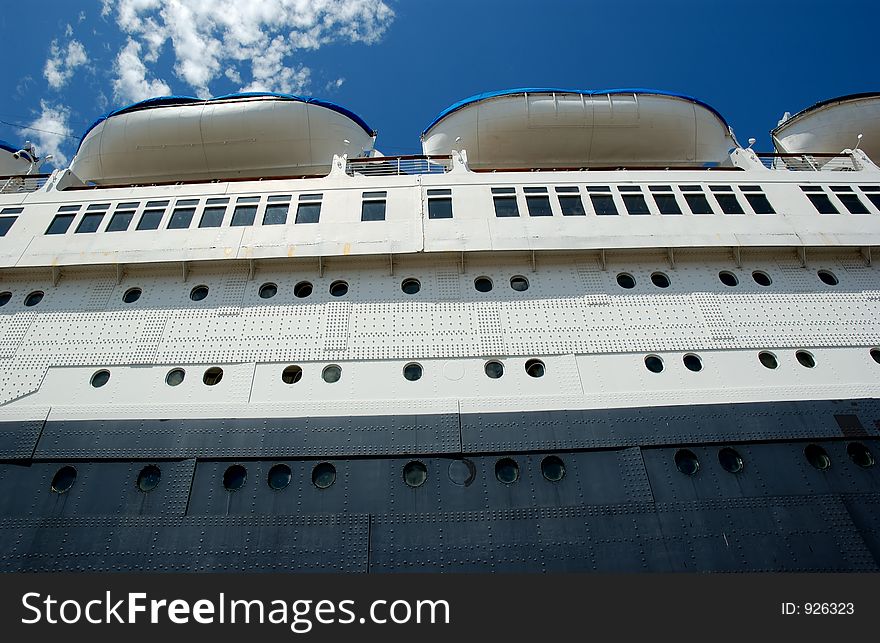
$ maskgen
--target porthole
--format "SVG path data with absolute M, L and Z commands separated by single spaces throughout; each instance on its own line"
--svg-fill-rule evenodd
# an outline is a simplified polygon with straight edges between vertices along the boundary
M 664 367 L 662 358 L 656 355 L 647 355 L 644 360 L 646 368 L 650 371 L 654 373 L 659 373 L 663 371 Z
M 543 477 L 550 482 L 558 482 L 562 480 L 565 475 L 565 467 L 563 461 L 558 457 L 554 455 L 551 455 L 544 458 L 541 463 L 541 469 Z
M 335 483 L 337 475 L 335 467 L 331 463 L 323 462 L 316 465 L 312 472 L 312 481 L 315 487 L 319 489 L 327 489 Z
M 485 293 L 490 292 L 493 288 L 493 284 L 492 280 L 488 277 L 483 276 L 475 279 L 474 282 L 474 286 L 477 291 Z
M 763 351 L 758 353 L 758 358 L 760 362 L 765 368 L 772 369 L 776 369 L 778 366 L 778 361 L 776 357 L 772 352 Z
M 124 303 L 134 303 L 141 297 L 142 293 L 142 289 L 136 287 L 126 290 L 122 299 Z
M 495 474 L 498 481 L 504 484 L 514 484 L 519 478 L 519 468 L 517 462 L 511 458 L 502 458 L 497 461 L 495 467 Z
M 90 381 L 91 386 L 95 388 L 100 388 L 107 384 L 110 378 L 110 372 L 105 369 L 97 371 L 91 376 Z
M 281 379 L 286 384 L 294 384 L 300 381 L 302 378 L 303 373 L 302 368 L 296 365 L 289 365 L 282 372 Z
M 298 298 L 305 298 L 311 295 L 313 290 L 313 286 L 310 282 L 306 281 L 301 281 L 294 286 L 294 296 Z
M 202 301 L 208 296 L 209 290 L 208 286 L 204 285 L 200 285 L 193 288 L 190 293 L 190 299 L 193 301 Z
M 738 452 L 734 448 L 726 447 L 719 450 L 718 457 L 720 464 L 725 471 L 735 474 L 741 472 L 744 467 L 744 461 Z
M 419 487 L 425 483 L 427 478 L 427 468 L 425 464 L 419 461 L 411 461 L 404 466 L 403 473 L 403 479 L 407 485 L 414 488 Z
M 224 473 L 222 482 L 225 489 L 231 492 L 237 491 L 244 487 L 247 479 L 247 470 L 242 465 L 233 465 L 228 467 Z
M 25 306 L 30 307 L 34 306 L 40 303 L 45 295 L 41 290 L 32 292 L 25 298 L 24 303 Z
M 701 371 L 703 367 L 702 362 L 700 357 L 694 354 L 688 354 L 683 357 L 683 362 L 686 368 L 691 371 L 696 372 Z
M 323 369 L 322 374 L 322 378 L 325 382 L 330 383 L 334 383 L 339 381 L 341 377 L 341 367 L 337 365 L 329 365 Z
M 525 371 L 530 377 L 537 378 L 543 377 L 545 373 L 545 365 L 541 360 L 535 359 L 530 359 L 525 364 Z
M 473 483 L 476 476 L 476 468 L 473 462 L 468 459 L 457 459 L 450 462 L 448 469 L 448 475 L 451 482 L 457 485 L 466 487 Z
M 203 379 L 204 384 L 209 386 L 213 386 L 217 384 L 222 380 L 223 374 L 223 370 L 218 367 L 210 367 L 204 372 Z
M 616 278 L 617 284 L 621 287 L 625 289 L 631 289 L 635 287 L 636 283 L 635 278 L 631 275 L 627 273 L 619 273 Z
M 62 466 L 55 474 L 51 483 L 51 491 L 61 494 L 70 490 L 76 480 L 77 472 L 75 468 L 71 466 Z
M 525 276 L 517 275 L 510 278 L 510 285 L 513 290 L 521 292 L 528 290 L 529 286 L 529 282 Z
M 167 385 L 172 386 L 177 386 L 183 382 L 185 378 L 185 370 L 180 368 L 176 368 L 169 371 L 166 375 L 165 381 Z
M 675 453 L 674 460 L 677 469 L 682 473 L 689 476 L 695 475 L 699 471 L 700 465 L 698 458 L 693 452 L 688 449 L 680 449 Z
M 290 484 L 292 477 L 292 473 L 290 467 L 285 464 L 275 464 L 270 469 L 267 476 L 267 483 L 270 488 L 277 491 L 286 488 Z
M 401 290 L 406 294 L 411 295 L 415 294 L 419 292 L 421 287 L 419 280 L 412 278 L 407 278 L 402 281 L 401 286 Z
M 825 450 L 821 446 L 814 444 L 809 444 L 804 450 L 804 454 L 810 464 L 815 468 L 819 470 L 826 470 L 830 468 L 831 464 L 830 458 Z
M 854 442 L 847 445 L 847 452 L 852 461 L 860 467 L 864 468 L 868 468 L 874 465 L 875 461 L 873 456 L 869 449 L 862 443 Z
M 817 274 L 820 280 L 827 285 L 832 286 L 838 285 L 839 281 L 835 274 L 828 270 L 819 270 Z
M 159 484 L 161 477 L 161 471 L 158 466 L 152 465 L 146 465 L 140 472 L 137 478 L 137 488 L 144 493 L 148 493 L 156 488 Z
M 341 280 L 332 282 L 329 289 L 330 294 L 335 297 L 341 297 L 347 294 L 349 287 L 348 283 Z
M 403 370 L 403 374 L 405 378 L 409 381 L 415 381 L 419 380 L 422 376 L 423 372 L 422 366 L 417 363 L 410 363 L 405 366 Z
M 870 351 L 870 355 L 873 360 L 879 364 L 880 364 L 880 349 L 874 348 L 873 347 Z
M 721 282 L 725 285 L 729 287 L 734 287 L 738 285 L 738 280 L 737 276 L 733 273 L 729 271 L 721 271 L 718 275 Z
M 274 283 L 265 283 L 260 287 L 259 292 L 259 297 L 263 299 L 268 299 L 274 297 L 277 293 L 277 285 Z
M 12 292 L 7 291 L 0 293 L 0 307 L 4 306 L 10 301 L 12 297 Z
M 798 350 L 796 354 L 797 361 L 803 366 L 807 368 L 811 368 L 815 367 L 815 361 L 814 357 L 810 352 L 803 350 Z
M 670 281 L 667 275 L 661 272 L 652 273 L 651 278 L 652 283 L 657 287 L 662 288 L 668 288 L 670 285 Z
M 504 372 L 504 367 L 502 363 L 495 360 L 486 362 L 484 369 L 486 374 L 489 378 L 496 379 L 501 378 Z
M 753 279 L 757 284 L 761 286 L 766 287 L 771 285 L 772 281 L 769 275 L 762 271 L 754 271 L 752 274 Z

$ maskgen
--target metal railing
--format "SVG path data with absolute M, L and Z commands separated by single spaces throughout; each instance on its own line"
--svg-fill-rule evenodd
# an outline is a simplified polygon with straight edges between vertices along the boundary
M 778 170 L 803 171 L 827 171 L 848 172 L 862 170 L 855 158 L 850 154 L 817 153 L 809 154 L 774 153 L 756 153 L 765 167 Z
M 452 166 L 451 156 L 447 155 L 426 156 L 422 155 L 407 155 L 405 156 L 397 156 L 347 159 L 346 168 L 346 173 L 352 176 L 358 175 L 365 176 L 390 176 L 428 174 L 441 174 L 449 172 Z
M 43 187 L 52 174 L 34 174 L 32 175 L 14 175 L 0 176 L 0 193 L 10 193 L 33 192 Z

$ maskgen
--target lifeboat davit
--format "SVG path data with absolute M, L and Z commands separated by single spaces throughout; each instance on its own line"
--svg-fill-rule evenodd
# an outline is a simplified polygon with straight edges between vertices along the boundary
M 853 149 L 858 145 L 871 159 L 880 160 L 880 93 L 861 93 L 825 100 L 810 107 L 781 122 L 771 133 L 777 152 L 794 154 L 815 153 L 837 154 L 846 149 Z M 863 135 L 860 143 L 859 134 Z
M 32 151 L 20 148 L 4 141 L 0 140 L 0 176 L 25 175 L 30 171 L 37 159 L 32 158 Z
M 649 89 L 586 90 L 524 88 L 478 94 L 454 104 L 442 112 L 422 134 L 423 154 L 448 154 L 453 150 L 466 150 L 469 166 L 474 169 L 671 166 L 699 166 L 730 165 L 730 151 L 738 145 L 727 122 L 715 109 L 691 97 Z
M 249 93 L 231 95 L 207 100 L 175 96 L 150 99 L 110 113 L 93 124 L 83 137 L 69 169 L 82 181 L 105 185 L 241 178 L 255 178 L 327 174 L 335 154 L 353 157 L 371 154 L 376 133 L 356 114 L 335 104 L 317 99 L 276 93 Z

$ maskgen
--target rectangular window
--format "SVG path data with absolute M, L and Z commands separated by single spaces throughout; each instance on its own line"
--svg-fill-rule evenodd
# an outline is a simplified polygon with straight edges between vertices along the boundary
M 642 188 L 639 186 L 633 186 L 622 185 L 617 187 L 620 192 L 641 192 Z
M 579 193 L 579 188 L 576 186 L 558 186 L 554 188 L 556 193 L 566 193 L 570 194 L 574 193 L 575 194 Z
M 195 213 L 195 207 L 176 207 L 173 211 L 167 227 L 169 229 L 185 229 L 189 228 Z
M 99 211 L 105 211 L 109 209 L 110 203 L 100 203 L 98 204 L 91 204 L 87 207 L 87 211 L 92 211 L 90 212 Z
M 247 197 L 238 197 L 236 200 L 236 204 L 259 204 L 260 198 L 259 196 L 249 196 Z
M 225 205 L 229 203 L 230 199 L 227 197 L 216 197 L 212 198 L 208 198 L 205 205 L 214 206 Z
M 120 210 L 118 205 L 117 209 L 114 213 L 105 231 L 107 232 L 118 231 L 123 231 L 127 230 L 131 223 L 135 214 L 134 210 Z
M 8 232 L 17 219 L 17 217 L 9 217 L 5 216 L 0 218 L 0 237 L 5 236 Z
M 256 205 L 236 205 L 232 215 L 231 226 L 249 226 L 253 225 L 258 206 Z
M 271 195 L 267 197 L 269 203 L 276 203 L 280 202 L 289 203 L 293 195 Z
M 146 209 L 143 213 L 136 227 L 136 230 L 154 230 L 158 229 L 165 212 L 165 209 Z
M 78 212 L 81 207 L 81 205 L 66 205 L 68 206 L 63 206 L 59 208 L 58 212 Z
M 519 215 L 517 201 L 515 196 L 494 196 L 493 199 L 496 217 L 518 217 Z
M 855 193 L 842 193 L 837 195 L 838 197 L 846 208 L 851 214 L 867 214 L 870 212 L 867 208 Z
M 807 193 L 806 195 L 820 214 L 839 214 L 837 209 L 826 194 L 822 193 Z
M 611 195 L 591 194 L 590 197 L 592 205 L 597 215 L 617 215 L 618 213 L 616 206 Z
M 746 214 L 734 193 L 716 193 L 715 197 L 718 202 L 721 209 L 724 214 Z
M 624 204 L 628 214 L 633 215 L 645 215 L 650 214 L 650 211 L 644 196 L 640 194 L 624 194 L 622 196 Z
M 525 187 L 524 190 L 526 197 L 527 208 L 530 216 L 552 216 L 552 212 L 548 192 L 546 187 Z
M 362 204 L 361 221 L 384 221 L 386 213 L 386 202 L 387 192 L 383 191 L 376 191 L 374 192 L 365 192 L 361 195 L 363 199 Z
M 263 219 L 263 225 L 282 225 L 286 224 L 290 206 L 289 202 L 278 203 L 269 202 L 266 208 Z M 273 199 L 270 196 L 270 201 Z
M 93 233 L 97 231 L 104 216 L 105 212 L 93 212 L 91 213 L 87 212 L 81 220 L 74 233 Z
M 874 204 L 874 206 L 880 209 L 880 193 L 870 193 L 866 195 L 870 201 Z
M 822 192 L 823 190 L 821 186 L 807 185 L 805 186 L 800 186 L 801 190 L 805 192 Z
M 4 215 L 21 214 L 24 208 L 22 207 L 7 207 L 0 210 L 0 215 Z
M 686 193 L 684 196 L 689 208 L 693 214 L 698 215 L 714 213 L 705 195 L 701 193 L 700 194 L 692 193 Z
M 51 223 L 45 234 L 50 235 L 61 234 L 65 234 L 70 226 L 76 214 L 66 213 L 60 213 L 62 214 L 57 214 Z
M 659 210 L 662 215 L 680 215 L 682 212 L 674 194 L 653 194 L 653 198 Z
M 221 226 L 226 212 L 226 206 L 214 206 L 212 207 L 206 207 L 203 212 L 199 224 L 199 228 L 212 228 Z M 210 204 L 211 199 L 207 200 Z
M 296 224 L 307 223 L 318 223 L 320 216 L 322 194 L 304 194 L 299 196 L 299 201 L 295 221 Z
M 558 198 L 561 211 L 564 216 L 583 216 L 586 214 L 582 200 L 580 195 L 559 195 Z
M 756 214 L 777 214 L 766 196 L 762 193 L 746 193 L 745 196 L 750 205 Z
M 428 219 L 449 219 L 453 218 L 451 189 L 427 189 L 428 201 Z

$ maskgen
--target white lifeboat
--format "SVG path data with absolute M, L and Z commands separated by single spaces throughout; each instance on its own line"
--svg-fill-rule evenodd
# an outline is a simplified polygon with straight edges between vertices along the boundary
M 474 169 L 685 166 L 730 165 L 730 152 L 738 145 L 728 124 L 715 109 L 691 97 L 647 89 L 583 90 L 532 88 L 484 93 L 462 100 L 443 111 L 422 134 L 423 154 L 449 154 L 453 150 L 466 150 L 469 166 Z
M 847 149 L 853 149 L 857 146 L 875 161 L 880 159 L 880 93 L 861 93 L 835 98 L 820 102 L 781 122 L 771 133 L 775 148 L 780 153 L 804 154 L 813 153 L 838 154 Z M 860 143 L 859 134 L 863 135 Z
M 0 176 L 25 175 L 30 171 L 38 161 L 32 148 L 28 149 L 27 145 L 23 148 L 19 148 L 0 139 Z
M 362 156 L 371 154 L 376 133 L 356 114 L 335 104 L 312 98 L 270 93 L 232 95 L 206 100 L 189 97 L 165 97 L 152 99 L 112 112 L 95 123 L 84 135 L 69 169 L 81 180 L 101 185 L 170 182 L 221 179 L 316 175 L 328 173 L 334 155 Z

